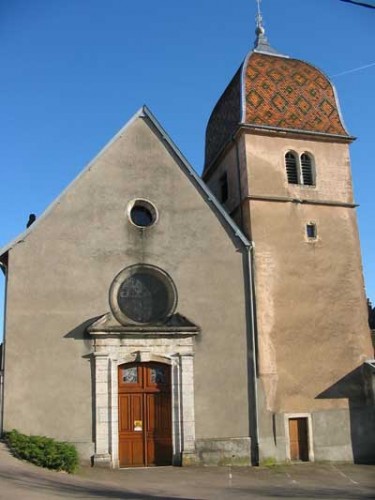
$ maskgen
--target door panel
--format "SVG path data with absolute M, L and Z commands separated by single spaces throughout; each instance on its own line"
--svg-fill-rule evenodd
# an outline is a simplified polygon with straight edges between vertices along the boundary
M 120 467 L 135 467 L 144 465 L 144 455 L 143 450 L 144 448 L 142 439 L 121 439 L 119 445 L 119 453 Z
M 147 456 L 149 465 L 166 465 L 170 462 L 172 454 L 171 423 L 171 399 L 169 394 L 157 393 L 155 394 L 146 394 L 146 401 L 147 413 L 146 428 Z
M 308 434 L 307 419 L 305 418 L 301 418 L 300 420 L 299 418 L 298 432 L 299 450 L 300 460 L 303 461 L 307 461 L 309 460 L 308 449 Z
M 290 454 L 292 461 L 309 461 L 308 444 L 308 433 L 307 418 L 290 418 L 289 421 Z
M 170 366 L 158 363 L 133 363 L 119 367 L 119 450 L 120 467 L 131 466 L 164 465 L 171 465 L 172 455 L 171 391 L 170 386 Z
M 143 398 L 142 394 L 126 394 L 128 395 L 119 394 L 119 452 L 120 466 L 127 466 L 131 465 L 135 466 L 144 464 L 144 455 L 143 444 L 144 438 L 142 430 L 143 420 L 142 422 L 143 410 Z

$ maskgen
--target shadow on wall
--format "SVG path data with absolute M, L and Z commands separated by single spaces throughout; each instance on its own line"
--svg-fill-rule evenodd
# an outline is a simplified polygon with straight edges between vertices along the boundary
M 375 372 L 374 368 L 365 363 L 346 375 L 329 388 L 318 395 L 317 399 L 349 399 L 351 440 L 354 463 L 363 464 L 375 464 L 375 391 L 374 382 Z
M 87 328 L 96 321 L 104 315 L 100 315 L 89 319 L 83 322 L 65 335 L 64 334 L 64 338 L 83 341 L 87 353 L 82 356 L 82 358 L 87 360 L 90 364 L 91 378 L 91 395 L 92 417 L 91 431 L 93 443 L 95 440 L 95 433 L 96 423 L 95 418 L 96 414 L 95 409 L 95 366 L 92 355 L 93 351 L 93 343 L 92 339 L 87 331 Z
M 103 314 L 89 319 L 81 323 L 81 324 L 74 328 L 63 337 L 76 340 L 82 340 L 87 342 L 87 346 L 91 353 L 92 349 L 92 339 L 87 330 L 88 327 L 103 316 Z

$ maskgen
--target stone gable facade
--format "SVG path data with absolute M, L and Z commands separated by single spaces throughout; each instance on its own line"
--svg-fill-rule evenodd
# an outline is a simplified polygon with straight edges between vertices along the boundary
M 344 128 L 333 86 L 320 71 L 308 64 L 275 53 L 258 26 L 258 40 L 212 112 L 206 135 L 206 167 L 201 180 L 149 110 L 143 107 L 55 201 L 24 233 L 0 251 L 1 265 L 7 277 L 4 352 L 4 382 L 1 388 L 1 432 L 15 428 L 26 434 L 42 434 L 76 444 L 82 461 L 109 467 L 205 464 L 256 465 L 265 460 L 290 461 L 321 460 L 367 462 L 374 461 L 374 362 L 368 320 L 350 168 L 349 145 L 352 140 Z

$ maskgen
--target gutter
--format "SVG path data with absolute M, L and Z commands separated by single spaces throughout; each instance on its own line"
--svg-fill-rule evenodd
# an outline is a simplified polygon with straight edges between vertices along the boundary
M 8 269 L 4 264 L 0 262 L 0 269 L 4 272 L 5 278 L 4 303 L 3 336 L 2 351 L 2 355 L 0 359 L 0 437 L 2 437 L 4 429 L 3 430 L 4 412 L 4 389 L 5 367 L 5 358 L 6 336 L 6 321 L 7 299 L 8 275 Z

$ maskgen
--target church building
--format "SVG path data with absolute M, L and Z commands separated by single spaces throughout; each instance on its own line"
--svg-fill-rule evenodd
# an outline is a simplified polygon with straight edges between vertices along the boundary
M 311 64 L 276 52 L 269 43 L 259 14 L 254 49 L 250 51 L 214 107 L 206 129 L 205 167 L 200 178 L 147 107 L 142 107 L 43 214 L 20 236 L 0 250 L 1 266 L 6 276 L 5 333 L 3 345 L 0 432 L 15 429 L 25 434 L 44 435 L 76 444 L 82 461 L 112 468 L 142 466 L 206 464 L 256 465 L 266 460 L 372 462 L 375 457 L 375 363 L 369 330 L 349 154 L 352 137 L 345 128 L 334 87 L 325 74 Z

